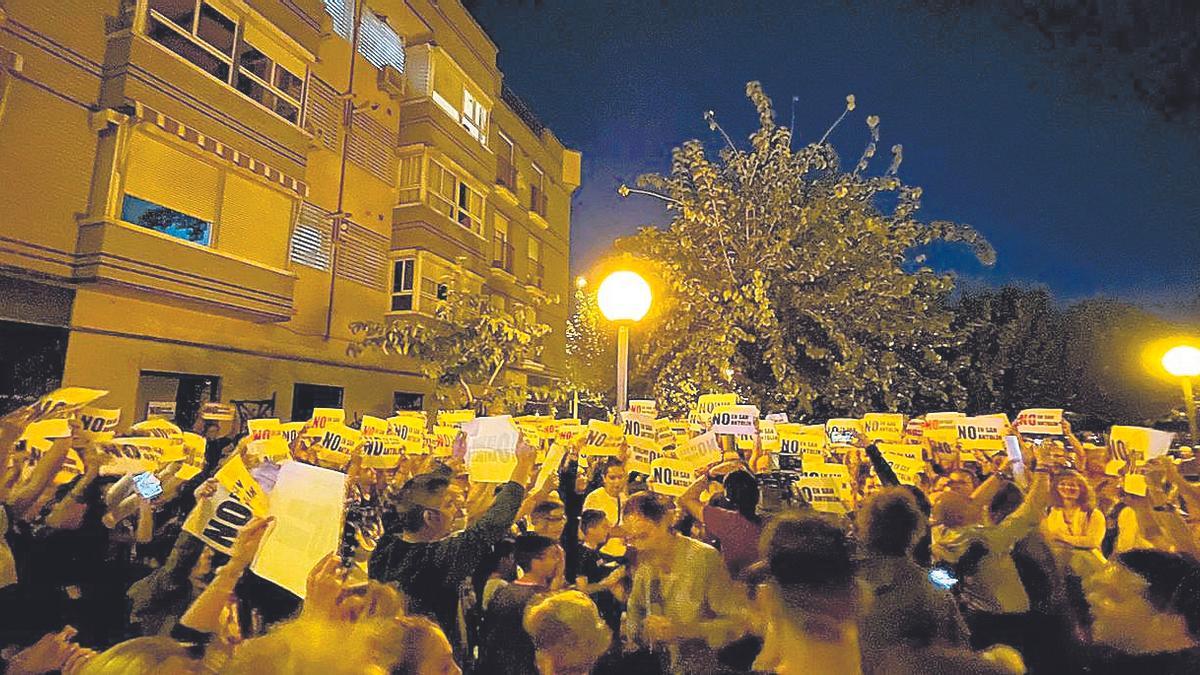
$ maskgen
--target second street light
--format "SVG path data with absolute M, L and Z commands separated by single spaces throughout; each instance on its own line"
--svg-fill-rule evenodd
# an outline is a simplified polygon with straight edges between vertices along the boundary
M 1195 402 L 1191 379 L 1200 375 L 1200 349 L 1191 346 L 1183 345 L 1168 350 L 1162 357 L 1162 365 L 1168 373 L 1180 379 L 1182 386 L 1189 429 L 1190 443 L 1195 444 L 1200 443 L 1197 430 L 1197 423 Z
M 650 308 L 652 295 L 649 285 L 642 277 L 631 271 L 624 270 L 613 272 L 602 281 L 598 290 L 597 301 L 603 316 L 618 325 L 617 366 L 617 413 L 623 412 L 627 406 L 629 331 L 629 327 L 644 317 Z

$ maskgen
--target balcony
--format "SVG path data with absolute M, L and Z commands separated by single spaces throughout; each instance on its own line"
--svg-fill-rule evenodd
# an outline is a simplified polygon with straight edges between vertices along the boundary
M 496 185 L 503 189 L 498 192 L 515 205 L 518 205 L 517 194 L 517 169 L 507 157 L 497 157 L 497 168 Z
M 547 215 L 548 201 L 547 196 L 543 189 L 533 184 L 531 188 L 529 211 L 535 223 L 544 228 L 548 227 Z
M 184 303 L 195 305 L 201 310 L 255 321 L 272 322 L 289 320 L 293 314 L 296 276 L 290 272 L 117 220 L 99 219 L 80 224 L 74 277 L 77 282 L 102 284 L 114 291 L 146 296 L 158 296 L 160 302 L 174 304 Z
M 493 251 L 491 265 L 491 271 L 495 273 L 513 277 L 514 245 L 506 239 L 496 238 L 493 241 Z

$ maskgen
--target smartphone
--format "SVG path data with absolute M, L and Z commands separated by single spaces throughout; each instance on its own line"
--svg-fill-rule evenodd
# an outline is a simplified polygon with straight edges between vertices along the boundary
M 941 590 L 950 590 L 960 581 L 951 569 L 941 566 L 935 566 L 928 571 L 928 579 L 933 586 Z
M 142 498 L 148 500 L 155 498 L 163 493 L 161 482 L 155 474 L 149 471 L 145 471 L 140 473 L 133 475 L 133 480 L 135 489 Z

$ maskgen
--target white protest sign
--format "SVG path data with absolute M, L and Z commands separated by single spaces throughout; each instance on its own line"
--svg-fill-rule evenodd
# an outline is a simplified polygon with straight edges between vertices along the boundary
M 862 421 L 854 418 L 835 418 L 827 421 L 825 427 L 831 445 L 848 445 L 852 444 L 856 433 L 860 433 L 862 428 Z
M 993 416 L 984 416 L 980 417 L 966 417 L 958 419 L 956 423 L 959 442 L 964 450 L 971 451 L 979 451 L 989 454 L 1005 451 L 1004 437 L 1006 429 L 1006 421 Z
M 622 443 L 624 439 L 624 428 L 619 425 L 593 419 L 587 424 L 587 436 L 580 454 L 586 456 L 616 456 L 620 454 Z
M 631 451 L 627 465 L 629 471 L 648 475 L 653 461 L 662 457 L 671 456 L 654 440 L 638 436 L 628 437 L 628 444 Z
M 904 433 L 905 423 L 904 415 L 899 413 L 866 413 L 862 420 L 862 431 L 867 438 L 873 441 L 896 443 L 901 442 Z
M 65 417 L 105 396 L 109 391 L 78 387 L 63 387 L 55 390 L 41 397 L 29 407 L 31 414 L 28 422 L 34 422 L 55 417 Z
M 696 467 L 687 460 L 668 458 L 660 458 L 651 463 L 648 485 L 652 492 L 676 497 L 683 494 L 699 476 L 702 467 Z
M 1062 427 L 1063 409 L 1035 409 L 1022 410 L 1016 418 L 1015 425 L 1018 432 L 1032 434 L 1044 434 L 1061 435 L 1063 431 Z
M 346 474 L 298 462 L 289 462 L 282 466 L 270 495 L 270 506 L 268 515 L 275 518 L 275 523 L 264 539 L 251 566 L 252 572 L 303 598 L 306 592 L 307 579 L 311 570 L 322 558 L 335 551 L 341 538 Z
M 838 495 L 837 481 L 830 476 L 814 475 L 807 472 L 796 479 L 794 483 L 794 489 L 816 511 L 835 514 L 844 514 L 848 511 L 845 505 Z
M 722 450 L 718 440 L 713 432 L 710 431 L 691 439 L 686 443 L 676 448 L 676 458 L 694 468 L 703 468 L 722 461 Z
M 509 480 L 517 464 L 515 451 L 519 437 L 519 433 L 510 416 L 478 418 L 463 422 L 461 427 L 466 436 L 466 460 L 470 481 L 478 483 L 504 483 Z
M 738 401 L 737 393 L 716 393 L 714 394 L 704 394 L 699 397 L 694 411 L 698 422 L 703 426 L 707 426 L 710 424 L 712 415 L 717 408 L 725 406 L 736 405 Z
M 717 408 L 712 415 L 712 429 L 713 433 L 736 435 L 740 434 L 753 435 L 757 433 L 756 422 L 759 416 L 759 411 L 757 407 L 752 405 L 731 405 Z
M 560 468 L 563 460 L 566 455 L 566 447 L 557 444 L 553 444 L 548 451 L 546 458 L 539 470 L 532 492 L 537 493 L 542 488 L 552 475 L 556 474 Z
M 1114 457 L 1136 465 L 1142 464 L 1151 459 L 1166 454 L 1174 437 L 1174 434 L 1149 428 L 1117 425 L 1112 427 L 1110 431 L 1110 443 Z

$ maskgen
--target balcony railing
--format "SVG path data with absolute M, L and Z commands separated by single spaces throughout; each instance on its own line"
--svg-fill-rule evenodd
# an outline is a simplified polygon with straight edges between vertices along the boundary
M 531 186 L 530 211 L 544 218 L 546 217 L 547 209 L 547 197 L 544 191 L 536 185 Z
M 493 251 L 491 267 L 512 274 L 514 254 L 514 249 L 513 244 L 504 239 L 496 238 L 493 243 Z
M 517 169 L 507 157 L 498 157 L 497 172 L 496 183 L 515 193 L 517 188 Z

